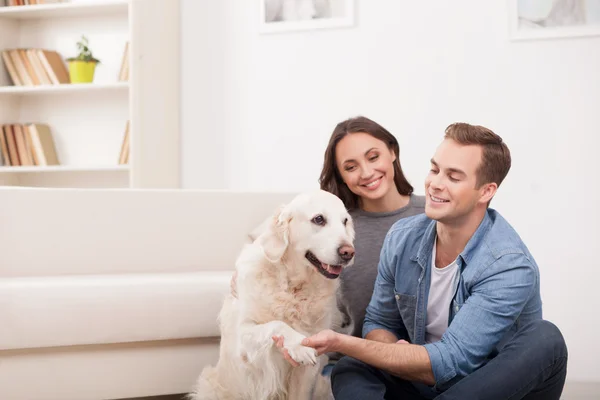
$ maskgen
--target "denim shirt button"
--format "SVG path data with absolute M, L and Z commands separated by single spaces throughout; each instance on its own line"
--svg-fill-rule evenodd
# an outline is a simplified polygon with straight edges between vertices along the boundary
M 395 296 L 396 300 L 399 300 L 400 297 L 397 293 Z

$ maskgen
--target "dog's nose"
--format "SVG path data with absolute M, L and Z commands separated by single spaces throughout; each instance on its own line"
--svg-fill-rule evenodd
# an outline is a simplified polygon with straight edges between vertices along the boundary
M 341 258 L 345 261 L 349 261 L 354 257 L 355 251 L 355 250 L 352 246 L 348 245 L 342 245 L 338 250 L 338 252 Z

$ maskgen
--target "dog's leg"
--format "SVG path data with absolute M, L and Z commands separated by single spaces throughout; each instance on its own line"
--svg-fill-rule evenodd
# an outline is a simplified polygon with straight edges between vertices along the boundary
M 263 324 L 255 324 L 251 322 L 245 322 L 240 325 L 241 339 L 240 351 L 247 353 L 240 355 L 246 356 L 249 361 L 252 362 L 263 354 L 267 354 L 274 345 L 272 338 L 274 336 L 283 336 L 284 340 L 284 348 L 287 349 L 292 359 L 301 364 L 306 365 L 315 365 L 317 361 L 316 349 L 304 346 L 301 343 L 306 336 L 298 332 L 282 321 L 273 321 Z
M 322 373 L 324 368 L 328 364 L 329 360 L 328 355 L 321 355 L 318 360 L 317 369 L 317 374 L 314 381 L 314 387 L 312 393 L 312 399 L 317 400 L 334 400 L 333 393 L 332 393 L 330 377 L 329 375 L 324 376 Z
M 315 400 L 334 400 L 333 393 L 332 393 L 330 377 L 329 375 L 323 375 L 323 371 L 324 367 L 328 364 L 329 358 L 325 355 L 320 355 L 318 361 L 316 368 L 316 372 L 315 376 L 311 377 L 312 381 L 311 382 L 312 394 L 310 399 Z
M 315 388 L 313 391 L 312 399 L 317 400 L 334 400 L 334 399 L 331 387 L 331 381 L 329 376 L 324 376 L 319 374 L 316 379 Z
M 273 321 L 263 324 L 256 324 L 248 320 L 246 320 L 240 324 L 240 341 L 238 346 L 239 356 L 245 360 L 257 370 L 260 376 L 252 383 L 256 385 L 252 391 L 258 393 L 263 393 L 261 400 L 264 398 L 281 396 L 285 392 L 287 371 L 291 368 L 272 340 L 272 336 L 284 336 L 284 346 L 295 361 L 301 364 L 315 366 L 317 359 L 316 352 L 313 348 L 302 346 L 301 341 L 306 337 L 281 321 Z
M 289 395 L 288 400 L 310 400 L 312 398 L 321 400 L 319 397 L 312 396 L 313 390 L 315 386 L 317 375 L 319 374 L 319 370 L 317 366 L 309 366 L 303 365 L 292 369 L 290 378 L 288 391 Z

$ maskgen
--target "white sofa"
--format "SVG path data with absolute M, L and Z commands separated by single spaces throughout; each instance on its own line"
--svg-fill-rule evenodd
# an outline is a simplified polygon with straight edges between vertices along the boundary
M 235 259 L 249 232 L 263 221 L 280 204 L 292 199 L 293 193 L 250 193 L 184 190 L 58 189 L 2 187 L 0 191 L 0 400 L 98 400 L 182 393 L 188 392 L 203 366 L 217 361 L 219 340 L 216 318 L 224 295 L 228 292 Z

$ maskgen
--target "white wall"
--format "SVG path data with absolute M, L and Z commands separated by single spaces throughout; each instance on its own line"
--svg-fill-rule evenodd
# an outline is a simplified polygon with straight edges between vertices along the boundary
M 420 194 L 430 158 L 448 123 L 463 121 L 485 125 L 504 137 L 513 154 L 513 168 L 493 203 L 517 228 L 540 265 L 545 316 L 561 327 L 570 350 L 569 380 L 600 380 L 600 370 L 595 366 L 593 354 L 600 354 L 600 345 L 594 332 L 598 325 L 600 266 L 593 252 L 600 242 L 598 205 L 600 175 L 595 159 L 600 143 L 600 37 L 522 42 L 511 42 L 508 37 L 507 2 L 472 0 L 457 2 L 401 2 L 389 0 L 357 1 L 357 25 L 349 29 L 262 35 L 257 33 L 259 9 L 256 1 L 234 0 L 210 1 L 182 0 L 182 27 L 183 39 L 182 80 L 183 186 L 187 188 L 293 191 L 316 187 L 326 141 L 338 121 L 361 113 L 376 120 L 393 132 L 400 140 L 403 168 Z

